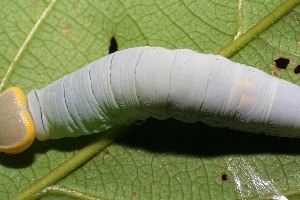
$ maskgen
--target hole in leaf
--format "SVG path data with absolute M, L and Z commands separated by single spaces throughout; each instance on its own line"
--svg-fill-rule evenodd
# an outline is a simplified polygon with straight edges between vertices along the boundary
M 290 61 L 289 59 L 285 58 L 281 58 L 283 57 L 279 58 L 278 58 L 274 60 L 275 63 L 277 68 L 284 69 L 286 69 Z
M 300 73 L 300 64 L 296 66 L 294 70 L 295 75 L 296 74 Z
M 221 181 L 224 182 L 229 181 L 229 175 L 226 173 L 224 171 L 221 175 Z
M 118 45 L 116 40 L 115 37 L 112 37 L 110 41 L 109 52 L 109 54 L 113 53 L 117 51 L 118 51 Z

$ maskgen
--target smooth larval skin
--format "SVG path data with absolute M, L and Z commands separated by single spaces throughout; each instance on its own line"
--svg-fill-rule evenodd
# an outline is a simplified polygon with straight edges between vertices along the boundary
M 163 48 L 146 46 L 128 49 L 114 53 L 97 60 L 81 69 L 54 82 L 42 89 L 31 91 L 28 95 L 28 104 L 35 126 L 37 139 L 41 140 L 72 137 L 104 131 L 116 125 L 129 123 L 139 119 L 143 120 L 151 116 L 158 119 L 166 119 L 171 117 L 186 122 L 195 122 L 200 121 L 215 127 L 227 127 L 243 131 L 258 133 L 262 132 L 273 135 L 288 137 L 300 137 L 300 105 L 300 87 L 288 82 L 269 75 L 255 68 L 233 62 L 223 57 L 209 54 L 201 54 L 187 49 L 169 50 Z
M 29 105 L 33 118 L 36 123 L 38 139 L 43 140 L 50 138 L 73 137 L 103 131 L 117 124 L 121 124 L 138 119 L 144 119 L 151 116 L 158 119 L 164 119 L 172 117 L 185 122 L 191 122 L 202 121 L 212 126 L 227 127 L 245 131 L 258 132 L 264 132 L 277 135 L 290 136 L 297 136 L 297 131 L 290 128 L 299 128 L 299 112 L 296 108 L 300 106 L 300 91 L 298 86 L 276 78 L 254 68 L 233 62 L 220 56 L 201 54 L 186 49 L 170 50 L 157 47 L 139 47 L 120 51 L 100 59 L 73 73 L 68 75 L 40 90 L 35 90 L 28 94 Z

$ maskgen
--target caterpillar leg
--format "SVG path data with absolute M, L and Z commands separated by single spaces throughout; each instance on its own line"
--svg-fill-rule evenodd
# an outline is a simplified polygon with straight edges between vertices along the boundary
M 12 87 L 3 92 L 0 96 L 0 152 L 10 153 L 13 154 L 21 152 L 28 148 L 31 145 L 35 138 L 35 125 L 28 108 L 26 96 L 23 93 L 21 89 L 16 87 Z

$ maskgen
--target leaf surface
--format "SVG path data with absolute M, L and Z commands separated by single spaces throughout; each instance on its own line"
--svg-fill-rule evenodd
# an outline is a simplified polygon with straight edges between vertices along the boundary
M 160 121 L 149 119 L 142 125 L 133 126 L 119 140 L 72 173 L 65 177 L 61 176 L 60 180 L 39 194 L 41 199 L 265 199 L 271 199 L 277 196 L 285 196 L 291 199 L 300 199 L 300 144 L 299 140 L 244 133 L 227 129 L 212 128 L 200 123 L 188 124 L 172 120 Z M 250 0 L 238 1 L 189 1 L 120 1 L 116 0 L 88 1 L 69 0 L 71 1 L 21 0 L 23 1 L 2 1 L 0 19 L 1 24 L 0 31 L 0 75 L 3 87 L 20 86 L 26 93 L 33 89 L 43 87 L 55 80 L 107 54 L 111 38 L 115 36 L 119 49 L 145 45 L 160 46 L 173 49 L 178 48 L 186 48 L 206 53 L 215 53 L 250 28 L 284 1 L 254 1 Z M 300 85 L 300 74 L 294 74 L 294 68 L 300 64 L 300 7 L 298 6 L 251 42 L 231 58 L 235 61 L 256 67 L 268 73 Z M 47 174 L 94 140 L 96 135 L 77 138 L 42 142 L 36 141 L 30 149 L 19 155 L 0 155 L 0 199 L 10 199 L 29 185 L 35 183 L 38 178 Z M 285 71 L 275 67 L 274 60 L 280 56 L 291 60 Z

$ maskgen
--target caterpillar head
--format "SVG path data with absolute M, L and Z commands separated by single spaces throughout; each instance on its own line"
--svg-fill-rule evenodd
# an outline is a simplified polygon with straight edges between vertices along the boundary
M 20 88 L 12 87 L 3 92 L 0 96 L 0 152 L 10 153 L 12 154 L 19 153 L 27 149 L 31 145 L 35 138 L 36 133 L 34 123 L 29 110 L 26 97 Z

